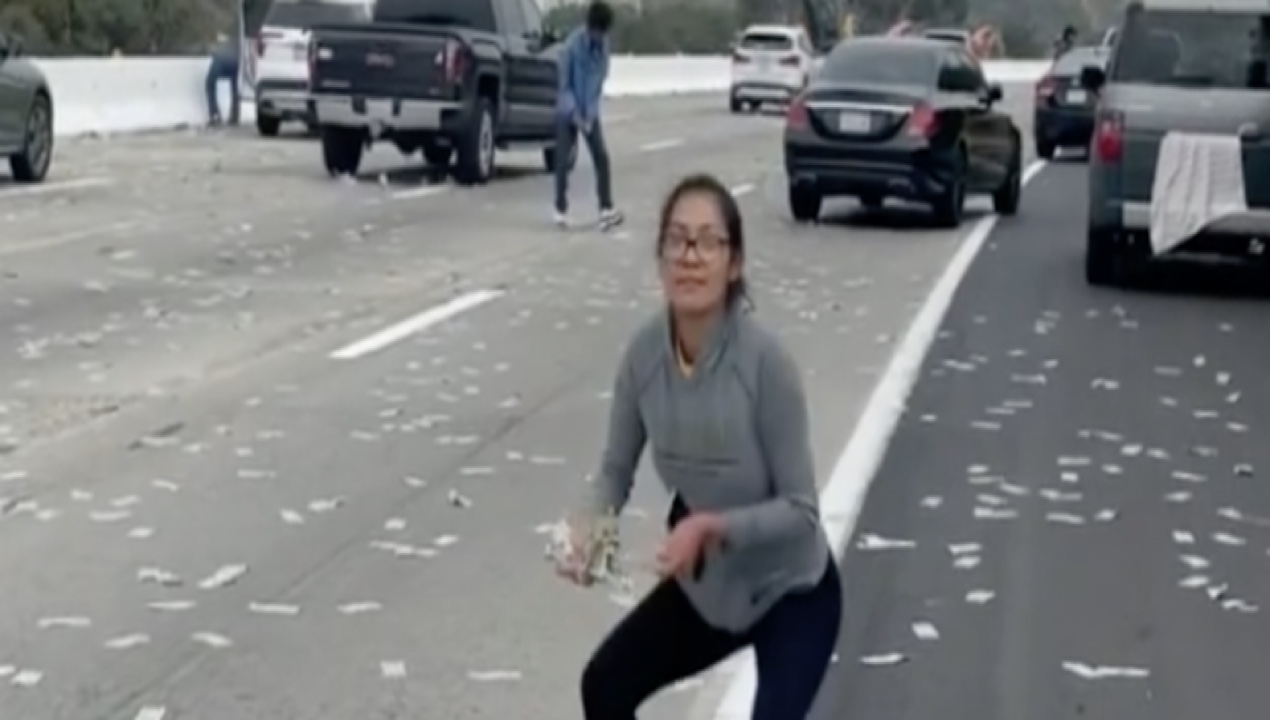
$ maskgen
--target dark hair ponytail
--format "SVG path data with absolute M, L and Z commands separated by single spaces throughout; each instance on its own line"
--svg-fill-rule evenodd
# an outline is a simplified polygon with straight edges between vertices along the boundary
M 673 210 L 685 195 L 700 193 L 709 196 L 716 206 L 723 221 L 729 243 L 733 261 L 742 266 L 742 273 L 728 285 L 726 301 L 729 307 L 735 307 L 739 302 L 744 310 L 751 310 L 755 307 L 748 291 L 748 285 L 743 270 L 745 255 L 745 245 L 742 216 L 735 198 L 727 187 L 714 176 L 702 173 L 685 176 L 674 186 L 664 201 L 661 209 L 657 250 L 660 257 Z

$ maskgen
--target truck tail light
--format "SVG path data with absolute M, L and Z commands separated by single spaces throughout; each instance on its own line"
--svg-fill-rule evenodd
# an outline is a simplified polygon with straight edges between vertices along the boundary
M 1122 113 L 1111 111 L 1101 111 L 1097 117 L 1093 148 L 1099 160 L 1108 163 L 1118 163 L 1122 159 L 1124 148 L 1124 119 Z
M 442 51 L 437 55 L 437 64 L 442 66 L 446 82 L 453 84 L 458 84 L 462 82 L 471 66 L 471 58 L 467 48 L 463 43 L 455 40 L 449 40 Z

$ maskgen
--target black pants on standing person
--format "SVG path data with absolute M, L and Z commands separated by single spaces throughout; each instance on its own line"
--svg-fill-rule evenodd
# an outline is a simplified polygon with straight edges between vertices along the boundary
M 639 707 L 655 693 L 712 667 L 738 651 L 751 646 L 755 651 L 758 683 L 752 720 L 804 720 L 811 710 L 836 645 L 842 612 L 842 588 L 835 562 L 831 559 L 820 582 L 813 588 L 785 596 L 747 633 L 731 633 L 710 626 L 701 618 L 675 580 L 663 581 L 616 627 L 596 651 L 582 675 L 582 700 L 586 720 L 636 720 Z
M 591 158 L 594 171 L 596 188 L 600 212 L 612 211 L 614 207 L 612 195 L 611 167 L 600 119 L 596 118 L 588 128 L 578 128 L 571 119 L 558 120 L 554 150 L 555 210 L 562 215 L 568 211 L 568 182 L 573 166 L 569 161 L 576 151 L 576 146 L 580 141 L 585 143 Z

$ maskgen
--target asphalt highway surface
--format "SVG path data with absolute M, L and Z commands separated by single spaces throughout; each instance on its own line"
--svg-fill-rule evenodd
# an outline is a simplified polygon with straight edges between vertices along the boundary
M 1270 420 L 1270 388 L 1261 377 L 1270 360 L 1270 327 L 1264 278 L 1238 269 L 1160 267 L 1127 290 L 1090 289 L 1082 276 L 1084 217 L 1080 209 L 1086 181 L 1083 164 L 1061 161 L 1046 168 L 1028 187 L 1021 217 L 999 224 L 966 276 L 935 341 L 866 503 L 844 565 L 850 588 L 837 668 L 822 696 L 822 718 L 974 718 L 978 720 L 1187 720 L 1203 717 L 1261 719 L 1270 697 L 1262 672 L 1270 656 L 1270 572 L 1270 450 L 1261 434 Z
M 418 161 L 377 150 L 358 179 L 329 180 L 311 138 L 258 139 L 246 130 L 63 141 L 48 184 L 28 189 L 0 181 L 0 719 L 9 720 L 329 720 L 340 718 L 551 720 L 576 716 L 579 668 L 628 599 L 563 585 L 543 557 L 546 527 L 575 504 L 596 464 L 615 361 L 630 332 L 658 305 L 652 251 L 659 200 L 680 175 L 714 172 L 742 199 L 750 252 L 748 270 L 760 315 L 783 334 L 806 376 L 821 475 L 828 475 L 903 334 L 947 264 L 990 205 L 980 199 L 959 232 L 933 228 L 923 210 L 891 205 L 877 213 L 836 201 L 820 226 L 796 226 L 787 218 L 778 116 L 729 115 L 721 95 L 611 101 L 606 130 L 626 225 L 610 233 L 550 225 L 551 182 L 535 153 L 508 153 L 490 186 L 465 190 L 428 176 Z M 962 285 L 869 497 L 845 566 L 848 599 L 842 643 L 818 711 L 823 718 L 1254 718 L 1265 705 L 1257 671 L 1269 646 L 1256 606 L 1267 601 L 1267 448 L 1254 442 L 1268 407 L 1256 373 L 1267 362 L 1262 300 L 1164 291 L 1091 291 L 1080 276 L 1084 178 L 1079 163 L 1048 165 L 1028 185 L 1019 216 L 998 223 Z M 666 504 L 655 477 L 645 470 L 624 529 L 633 556 L 652 555 Z M 651 704 L 650 719 L 709 718 L 724 678 L 688 681 Z M 583 222 L 596 214 L 587 161 L 574 173 L 573 208 Z M 1007 104 L 1026 131 L 1026 88 L 1008 88 Z

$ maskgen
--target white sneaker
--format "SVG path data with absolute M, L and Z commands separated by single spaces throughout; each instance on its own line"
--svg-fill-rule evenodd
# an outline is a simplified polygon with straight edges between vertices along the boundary
M 612 227 L 621 224 L 624 220 L 624 215 L 616 209 L 610 208 L 600 211 L 599 222 L 602 227 Z
M 553 211 L 553 220 L 556 225 L 561 228 L 567 228 L 569 221 L 567 213 L 557 211 Z

